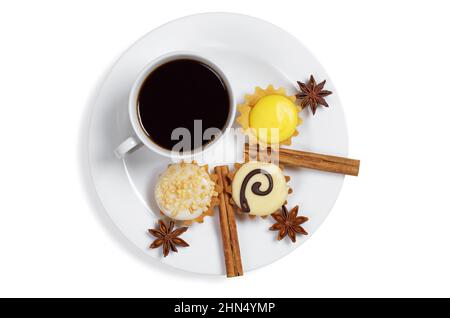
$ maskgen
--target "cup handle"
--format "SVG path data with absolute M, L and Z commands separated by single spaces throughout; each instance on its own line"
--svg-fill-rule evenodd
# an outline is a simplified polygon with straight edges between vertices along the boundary
M 124 141 L 116 148 L 114 152 L 117 158 L 119 159 L 123 159 L 125 155 L 131 151 L 136 149 L 143 145 L 142 144 L 142 143 L 137 137 L 131 136 Z

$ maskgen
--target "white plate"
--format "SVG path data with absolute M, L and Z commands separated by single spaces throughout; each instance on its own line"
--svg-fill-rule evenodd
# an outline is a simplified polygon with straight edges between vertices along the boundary
M 218 64 L 228 77 L 237 98 L 241 101 L 245 93 L 251 93 L 257 85 L 264 87 L 269 84 L 285 87 L 290 94 L 296 91 L 296 80 L 306 81 L 310 74 L 314 74 L 317 81 L 328 79 L 326 88 L 335 92 L 327 98 L 331 108 L 320 107 L 313 118 L 309 109 L 301 113 L 304 123 L 300 128 L 300 136 L 294 139 L 293 148 L 343 156 L 348 153 L 348 140 L 344 114 L 334 87 L 325 71 L 311 53 L 296 39 L 281 29 L 267 22 L 247 16 L 227 13 L 209 13 L 185 17 L 166 24 L 147 34 L 124 53 L 113 67 L 101 89 L 92 114 L 89 136 L 89 158 L 92 176 L 98 194 L 107 212 L 123 234 L 147 255 L 173 267 L 196 273 L 221 275 L 225 272 L 218 217 L 206 217 L 204 224 L 194 224 L 182 237 L 191 245 L 165 258 L 161 256 L 161 250 L 147 248 L 153 239 L 147 234 L 147 229 L 154 227 L 159 215 L 152 194 L 157 177 L 170 161 L 152 153 L 147 148 L 142 148 L 128 156 L 122 162 L 114 157 L 113 149 L 132 133 L 127 113 L 127 97 L 133 82 L 140 70 L 153 59 L 168 52 L 181 50 L 197 52 L 206 56 Z M 303 169 L 286 169 L 286 173 L 292 177 L 290 184 L 294 191 L 288 198 L 288 208 L 300 203 L 300 214 L 311 218 L 304 227 L 311 235 L 298 238 L 296 245 L 287 240 L 276 241 L 276 233 L 268 230 L 272 222 L 271 218 L 239 221 L 238 228 L 244 271 L 253 270 L 275 261 L 291 252 L 313 234 L 329 213 L 338 196 L 345 176 Z

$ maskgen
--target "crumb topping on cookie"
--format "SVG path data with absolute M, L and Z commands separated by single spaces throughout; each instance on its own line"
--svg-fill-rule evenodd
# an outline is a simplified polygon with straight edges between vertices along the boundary
M 171 164 L 168 168 L 160 177 L 155 190 L 155 195 L 157 202 L 163 213 L 171 217 L 176 218 L 181 213 L 186 214 L 186 212 L 193 218 L 197 217 L 199 213 L 207 211 L 210 207 L 212 198 L 218 194 L 215 190 L 215 182 L 210 177 L 205 167 L 201 167 L 192 163 Z

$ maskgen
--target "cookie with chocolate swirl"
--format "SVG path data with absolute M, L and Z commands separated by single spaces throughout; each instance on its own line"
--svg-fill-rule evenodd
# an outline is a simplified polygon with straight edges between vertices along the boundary
M 289 177 L 286 177 L 280 167 L 272 163 L 256 161 L 251 161 L 244 164 L 235 165 L 236 170 L 229 176 L 231 180 L 231 188 L 227 189 L 232 197 L 232 203 L 237 206 L 239 212 L 252 216 L 259 216 L 264 217 L 276 212 L 286 203 L 287 197 L 291 190 L 287 184 Z

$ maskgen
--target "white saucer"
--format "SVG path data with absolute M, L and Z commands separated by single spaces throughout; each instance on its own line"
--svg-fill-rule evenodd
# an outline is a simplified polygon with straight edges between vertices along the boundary
M 318 82 L 327 78 L 326 88 L 335 92 L 327 98 L 330 108 L 319 107 L 314 118 L 308 108 L 301 113 L 304 122 L 300 129 L 300 135 L 294 139 L 293 148 L 342 156 L 346 156 L 348 151 L 348 138 L 344 114 L 334 87 L 324 69 L 309 51 L 296 39 L 281 29 L 267 22 L 244 15 L 221 13 L 209 13 L 185 17 L 166 24 L 147 34 L 126 51 L 113 67 L 101 89 L 92 114 L 89 136 L 89 158 L 92 176 L 98 194 L 107 212 L 123 234 L 147 255 L 173 267 L 192 272 L 205 274 L 224 275 L 225 271 L 217 210 L 215 217 L 206 217 L 204 224 L 193 224 L 182 237 L 191 245 L 187 248 L 179 248 L 179 252 L 163 258 L 161 250 L 148 248 L 153 239 L 146 230 L 155 226 L 158 218 L 158 211 L 152 193 L 157 178 L 170 161 L 142 148 L 131 154 L 122 162 L 115 157 L 113 151 L 132 132 L 127 113 L 127 100 L 129 91 L 137 75 L 148 62 L 165 53 L 180 50 L 197 52 L 216 62 L 228 77 L 238 100 L 242 101 L 244 94 L 253 92 L 255 86 L 284 86 L 290 94 L 296 91 L 296 80 L 305 82 L 312 73 Z M 310 218 L 304 227 L 311 234 L 306 237 L 299 237 L 295 245 L 288 240 L 276 241 L 276 232 L 267 230 L 273 223 L 272 218 L 238 221 L 238 231 L 244 272 L 264 266 L 285 256 L 307 240 L 326 218 L 337 198 L 345 176 L 303 169 L 286 169 L 286 174 L 292 177 L 290 184 L 294 191 L 288 198 L 288 207 L 300 204 L 300 214 Z

